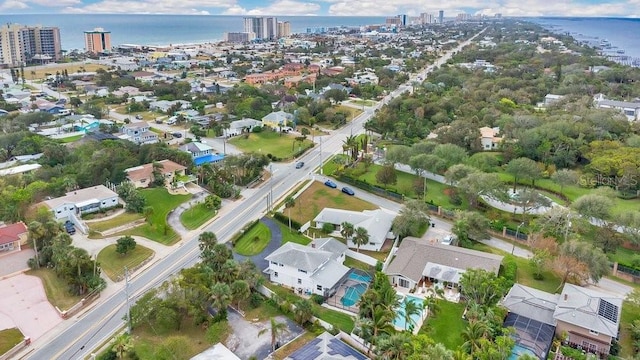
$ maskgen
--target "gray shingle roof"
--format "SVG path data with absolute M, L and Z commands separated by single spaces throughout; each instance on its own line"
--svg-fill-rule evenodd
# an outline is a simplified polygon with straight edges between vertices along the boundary
M 622 305 L 622 299 L 611 294 L 569 284 L 565 284 L 553 316 L 556 321 L 561 321 L 613 337 L 617 336 Z M 605 316 L 601 310 L 604 305 L 615 308 L 615 322 Z
M 267 256 L 265 260 L 275 262 L 306 271 L 310 273 L 317 269 L 335 256 L 332 252 L 316 249 L 291 242 L 287 242 L 279 248 Z
M 535 289 L 519 284 L 514 284 L 508 293 L 502 301 L 502 305 L 506 307 L 511 312 L 520 315 L 551 325 L 555 326 L 554 315 L 559 298 L 559 294 L 553 294 Z
M 497 273 L 503 258 L 502 256 L 454 246 L 428 243 L 426 241 L 412 237 L 408 237 L 403 239 L 396 253 L 395 257 L 384 272 L 389 275 L 401 275 L 414 281 L 418 282 L 422 277 L 425 269 L 428 263 L 440 264 L 449 267 L 459 269 L 478 268 Z

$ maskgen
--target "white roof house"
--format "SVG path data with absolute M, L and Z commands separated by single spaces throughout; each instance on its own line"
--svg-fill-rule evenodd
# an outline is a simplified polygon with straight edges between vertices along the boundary
M 640 119 L 640 102 L 631 102 L 611 100 L 607 99 L 603 94 L 598 94 L 594 96 L 594 104 L 597 108 L 602 109 L 614 109 L 619 111 L 625 115 L 629 121 L 635 121 Z
M 235 136 L 239 135 L 244 132 L 249 132 L 255 127 L 261 127 L 263 123 L 258 120 L 250 118 L 243 118 L 243 119 L 230 122 L 229 124 L 229 128 L 223 130 L 223 135 L 226 137 Z
M 218 343 L 203 352 L 191 358 L 190 360 L 240 360 L 240 358 L 236 355 L 222 343 Z
M 99 185 L 91 187 L 72 191 L 61 197 L 45 200 L 43 203 L 49 207 L 52 211 L 56 220 L 68 218 L 76 217 L 84 213 L 94 212 L 116 206 L 119 202 L 118 194 L 110 189 L 103 185 Z
M 288 242 L 264 258 L 270 263 L 265 271 L 269 275 L 272 282 L 297 289 L 300 293 L 325 295 L 331 291 L 351 269 L 343 265 L 347 246 L 332 238 L 321 238 L 315 240 L 307 246 L 301 245 L 296 243 Z
M 396 214 L 385 209 L 369 210 L 365 210 L 361 212 L 340 209 L 328 208 L 324 208 L 313 220 L 316 228 L 320 228 L 326 223 L 333 224 L 339 233 L 342 222 L 347 222 L 353 224 L 355 228 L 362 227 L 368 230 L 369 238 L 369 243 L 359 247 L 365 250 L 379 251 L 386 240 L 395 238 L 395 235 L 391 232 L 391 226 Z M 347 244 L 353 248 L 357 247 L 350 239 Z

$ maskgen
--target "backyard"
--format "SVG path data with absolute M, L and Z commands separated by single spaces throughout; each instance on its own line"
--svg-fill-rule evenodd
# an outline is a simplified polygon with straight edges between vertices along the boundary
M 439 300 L 438 304 L 439 308 L 438 312 L 434 315 L 430 314 L 422 328 L 420 329 L 420 333 L 424 333 L 431 337 L 437 343 L 441 343 L 447 348 L 453 350 L 459 350 L 464 341 L 461 335 L 466 327 L 466 322 L 462 317 L 466 304 L 450 302 L 445 300 Z
M 315 218 L 323 208 L 335 208 L 354 211 L 373 210 L 377 208 L 376 206 L 360 199 L 344 194 L 338 189 L 332 189 L 317 181 L 312 184 L 301 194 L 296 198 L 294 207 L 290 209 L 291 218 L 301 224 L 303 224 Z M 285 217 L 289 215 L 289 208 L 284 213 Z
M 133 269 L 147 259 L 153 256 L 154 252 L 151 250 L 139 244 L 125 255 L 120 254 L 116 252 L 116 245 L 113 244 L 106 247 L 100 251 L 97 257 L 97 260 L 103 272 L 113 281 L 117 281 L 124 275 L 124 268 Z
M 39 277 L 42 281 L 47 298 L 51 304 L 61 310 L 67 310 L 80 301 L 82 297 L 70 295 L 67 290 L 68 286 L 64 280 L 56 275 L 53 269 L 39 269 L 37 270 L 30 270 L 25 274 Z
M 141 236 L 158 242 L 167 245 L 171 245 L 180 240 L 180 236 L 166 223 L 167 215 L 174 209 L 191 198 L 191 195 L 170 195 L 166 188 L 141 189 L 141 194 L 146 200 L 146 206 L 154 209 L 146 223 L 117 235 L 132 235 Z
M 308 138 L 301 142 L 296 140 L 296 136 L 272 131 L 266 130 L 258 133 L 250 133 L 247 138 L 240 136 L 235 137 L 229 140 L 230 143 L 245 153 L 253 153 L 270 154 L 281 159 L 287 159 L 291 158 L 302 150 L 312 147 L 313 143 Z
M 197 229 L 216 215 L 217 211 L 207 208 L 204 203 L 199 203 L 194 206 L 184 211 L 180 216 L 180 220 L 184 227 L 190 230 Z

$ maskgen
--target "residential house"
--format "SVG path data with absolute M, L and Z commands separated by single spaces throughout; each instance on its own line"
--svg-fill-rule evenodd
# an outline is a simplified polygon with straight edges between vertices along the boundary
M 153 170 L 154 163 L 149 163 L 140 166 L 129 168 L 124 170 L 127 179 L 134 184 L 136 188 L 146 188 L 154 181 Z M 159 170 L 165 179 L 165 186 L 170 187 L 178 187 L 184 185 L 184 183 L 174 186 L 174 179 L 185 176 L 186 167 L 174 162 L 170 160 L 161 160 L 156 163 L 160 166 Z
M 71 191 L 64 196 L 43 201 L 46 206 L 50 208 L 53 213 L 56 220 L 64 220 L 68 219 L 72 221 L 82 214 L 96 212 L 104 209 L 108 209 L 117 206 L 119 202 L 118 194 L 103 185 L 99 185 L 93 187 Z
M 629 121 L 635 121 L 640 119 L 640 101 L 631 102 L 621 101 L 609 100 L 602 94 L 598 94 L 594 96 L 594 107 L 601 109 L 614 109 L 619 111 L 625 115 Z
M 152 72 L 142 71 L 136 71 L 138 72 L 134 72 L 130 75 L 136 80 L 138 80 L 144 82 L 152 82 L 157 79 L 156 78 L 156 74 Z
M 364 71 L 360 71 L 356 72 L 352 78 L 348 78 L 346 79 L 352 87 L 353 86 L 367 84 L 378 85 L 379 79 L 375 73 L 371 69 L 367 69 Z
M 191 108 L 191 104 L 189 101 L 181 100 L 167 101 L 169 100 L 160 100 L 158 101 L 154 101 L 149 104 L 149 109 L 152 111 L 160 111 L 165 113 L 171 109 L 175 105 L 179 104 L 180 106 L 179 110 L 187 110 Z
M 317 294 L 323 296 L 328 296 L 349 272 L 349 268 L 343 265 L 347 246 L 332 238 L 320 238 L 314 240 L 307 246 L 291 242 L 286 243 L 267 256 L 268 266 L 265 270 L 272 282 L 292 288 L 301 294 Z
M 375 251 L 379 251 L 382 247 L 387 239 L 394 239 L 395 235 L 391 231 L 391 226 L 396 214 L 385 209 L 369 210 L 365 210 L 361 212 L 340 209 L 328 208 L 324 208 L 313 220 L 314 227 L 319 229 L 323 228 L 324 224 L 330 224 L 334 226 L 334 231 L 339 234 L 343 223 L 347 222 L 355 226 L 354 228 L 362 227 L 368 230 L 369 238 L 369 242 L 360 246 L 360 249 Z M 356 248 L 356 245 L 350 238 L 347 245 L 352 248 Z
M 251 132 L 253 128 L 258 127 L 262 127 L 262 123 L 261 121 L 249 118 L 243 118 L 243 119 L 230 122 L 229 124 L 229 128 L 223 128 L 223 135 L 226 137 L 230 137 L 239 135 L 245 132 Z
M 272 112 L 268 114 L 262 118 L 262 125 L 275 129 L 280 129 L 284 127 L 294 125 L 294 115 L 283 111 L 278 111 L 276 112 Z
M 394 286 L 408 289 L 413 289 L 428 282 L 433 283 L 443 283 L 445 287 L 450 288 L 458 287 L 462 274 L 469 268 L 486 270 L 497 274 L 499 270 L 503 257 L 501 256 L 465 248 L 437 243 L 430 243 L 422 239 L 411 237 L 407 237 L 402 240 L 393 260 L 384 271 Z
M 16 250 L 21 251 L 21 246 L 27 244 L 28 229 L 24 222 L 19 222 L 14 224 L 4 225 L 0 226 L 0 252 Z
M 285 360 L 365 360 L 369 358 L 346 343 L 336 336 L 332 335 L 328 332 L 324 332 L 295 351 L 285 358 Z
M 543 106 L 547 107 L 563 99 L 564 97 L 564 95 L 547 94 L 544 99 Z
M 509 311 L 509 316 L 517 316 L 523 319 L 520 323 L 536 321 L 553 327 L 556 336 L 565 336 L 564 343 L 604 356 L 608 355 L 610 350 L 612 341 L 618 337 L 622 304 L 623 299 L 612 294 L 567 283 L 560 294 L 553 294 L 530 288 L 516 283 L 501 302 Z M 547 352 L 553 337 L 547 339 L 548 343 L 540 342 L 532 350 L 538 355 L 545 345 Z M 529 344 L 524 345 L 530 348 Z
M 225 155 L 215 152 L 214 148 L 204 143 L 200 142 L 190 142 L 179 147 L 180 150 L 190 153 L 195 165 L 199 166 L 206 163 L 214 163 L 222 161 Z
M 121 127 L 121 131 L 122 135 L 119 136 L 119 138 L 133 142 L 139 145 L 157 143 L 158 141 L 158 137 L 156 133 L 150 131 L 150 127 L 148 123 L 144 121 L 131 122 L 133 123 L 126 124 Z
M 216 343 L 216 344 L 199 354 L 191 358 L 190 360 L 241 360 L 235 354 L 222 343 Z
M 480 139 L 481 145 L 483 150 L 495 150 L 499 148 L 500 144 L 503 140 L 503 137 L 498 136 L 500 131 L 500 127 L 489 128 L 491 127 L 480 127 L 479 130 L 481 134 Z

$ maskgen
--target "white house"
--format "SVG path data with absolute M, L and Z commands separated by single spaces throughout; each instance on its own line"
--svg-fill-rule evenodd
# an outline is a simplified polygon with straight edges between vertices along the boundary
M 191 155 L 195 165 L 199 166 L 206 163 L 213 163 L 221 161 L 224 159 L 224 154 L 217 153 L 214 148 L 204 143 L 200 142 L 191 142 L 186 144 L 179 147 L 179 150 L 187 152 Z
M 288 242 L 264 258 L 270 263 L 265 271 L 272 282 L 295 289 L 299 293 L 325 295 L 329 294 L 349 272 L 349 268 L 343 265 L 347 246 L 332 238 L 320 238 L 315 240 L 307 246 L 301 245 L 296 243 Z
M 564 97 L 564 95 L 549 94 L 545 95 L 543 106 L 549 106 L 563 99 Z
M 121 132 L 122 134 L 119 138 L 133 142 L 139 145 L 145 144 L 158 143 L 158 137 L 156 133 L 150 131 L 150 127 L 148 123 L 143 121 L 139 121 L 123 125 L 121 128 Z
M 81 215 L 87 213 L 95 212 L 117 206 L 119 202 L 118 194 L 103 185 L 99 185 L 93 187 L 71 191 L 64 196 L 44 201 L 44 204 L 49 207 L 52 211 L 56 220 L 70 219 L 72 220 Z
M 381 249 L 387 239 L 394 239 L 395 235 L 390 232 L 392 224 L 396 214 L 385 209 L 369 210 L 365 210 L 361 212 L 330 208 L 325 208 L 312 220 L 315 224 L 315 228 L 322 228 L 324 224 L 328 223 L 334 226 L 334 231 L 339 234 L 342 223 L 347 222 L 355 226 L 354 228 L 362 227 L 368 230 L 369 237 L 369 243 L 360 246 L 360 249 L 378 251 Z M 357 247 L 352 240 L 348 240 L 348 246 L 353 248 Z
M 503 137 L 498 136 L 500 131 L 501 130 L 497 127 L 492 128 L 488 127 L 480 127 L 479 130 L 481 134 L 480 141 L 481 139 L 481 145 L 483 150 L 493 150 L 498 149 L 499 145 L 503 141 Z
M 230 122 L 228 128 L 223 129 L 223 135 L 226 137 L 236 136 L 241 134 L 245 132 L 250 132 L 255 127 L 262 127 L 262 123 L 261 121 L 249 118 L 243 118 L 243 119 Z
M 270 127 L 276 129 L 287 126 L 291 125 L 294 121 L 294 115 L 283 111 L 279 111 L 275 112 L 271 112 L 262 118 L 262 125 Z
M 625 115 L 629 121 L 635 121 L 640 119 L 640 102 L 631 102 L 621 101 L 609 100 L 602 94 L 598 94 L 594 96 L 594 104 L 596 108 L 603 109 L 614 109 L 619 111 Z

